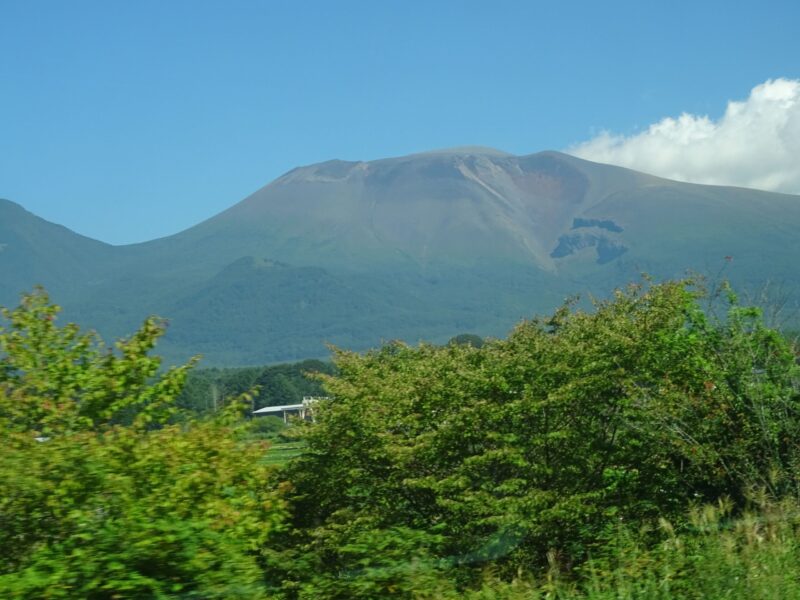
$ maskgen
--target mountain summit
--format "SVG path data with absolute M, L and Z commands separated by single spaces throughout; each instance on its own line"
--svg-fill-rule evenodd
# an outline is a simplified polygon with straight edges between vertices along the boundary
M 148 249 L 161 262 L 165 249 L 182 249 L 194 256 L 200 240 L 225 240 L 216 255 L 220 263 L 248 254 L 268 257 L 295 265 L 311 265 L 360 271 L 378 268 L 424 271 L 432 267 L 488 265 L 500 261 L 553 272 L 557 271 L 559 238 L 573 226 L 588 211 L 613 194 L 656 184 L 659 179 L 613 167 L 601 167 L 560 153 L 547 152 L 521 157 L 480 149 L 458 149 L 366 162 L 331 161 L 294 169 L 221 214 L 178 235 L 148 244 Z M 611 237 L 611 230 L 600 228 L 594 233 L 599 241 Z
M 646 272 L 658 277 L 680 276 L 688 269 L 716 275 L 721 269 L 742 288 L 755 289 L 768 280 L 781 282 L 796 295 L 800 197 L 744 189 L 684 184 L 551 151 L 518 157 L 491 149 L 466 147 L 365 162 L 334 160 L 294 169 L 218 215 L 178 234 L 141 244 L 113 248 L 84 238 L 18 210 L 5 209 L 6 221 L 0 224 L 0 264 L 4 298 L 40 282 L 62 295 L 69 314 L 113 334 L 121 333 L 150 311 L 172 319 L 166 347 L 178 358 L 202 350 L 214 364 L 245 364 L 324 355 L 323 341 L 361 349 L 391 338 L 441 340 L 464 331 L 501 335 L 518 319 L 550 309 L 567 295 L 583 292 L 601 294 Z M 34 223 L 59 245 L 53 252 L 43 252 L 43 237 L 27 233 Z

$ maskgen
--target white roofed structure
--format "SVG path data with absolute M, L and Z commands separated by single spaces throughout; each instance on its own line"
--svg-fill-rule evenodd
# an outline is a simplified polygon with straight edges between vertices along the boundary
M 301 404 L 295 404 L 272 406 L 264 407 L 253 411 L 253 416 L 262 416 L 273 415 L 278 416 L 279 412 L 282 415 L 284 422 L 288 422 L 288 416 L 295 412 L 299 418 L 303 420 L 314 420 L 313 409 L 313 405 L 317 403 L 320 399 L 327 399 L 327 397 L 323 397 L 305 396 Z

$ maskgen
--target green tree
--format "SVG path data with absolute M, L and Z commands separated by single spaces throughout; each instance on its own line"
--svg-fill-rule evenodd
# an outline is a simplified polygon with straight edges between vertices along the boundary
M 51 303 L 45 291 L 40 288 L 22 298 L 21 306 L 14 310 L 3 308 L 1 314 L 7 324 L 0 326 L 0 423 L 8 431 L 34 432 L 43 437 L 97 429 L 101 426 L 124 422 L 143 428 L 155 421 L 164 421 L 174 410 L 174 400 L 183 387 L 188 372 L 196 361 L 158 375 L 161 359 L 148 354 L 165 330 L 164 322 L 156 317 L 149 317 L 135 334 L 116 343 L 114 348 L 107 347 L 94 332 L 83 332 L 73 323 L 60 328 L 55 321 L 61 308 Z
M 323 539 L 347 525 L 369 517 L 372 530 L 436 535 L 439 541 L 427 551 L 465 578 L 489 563 L 509 576 L 521 569 L 547 568 L 548 563 L 577 564 L 613 535 L 620 523 L 641 523 L 662 516 L 680 519 L 689 504 L 729 496 L 740 509 L 750 488 L 766 488 L 777 496 L 792 489 L 797 479 L 800 431 L 797 373 L 792 352 L 781 336 L 763 326 L 757 310 L 738 307 L 733 296 L 726 320 L 712 321 L 699 309 L 698 294 L 686 281 L 631 287 L 586 313 L 567 305 L 548 318 L 523 323 L 505 340 L 490 342 L 480 348 L 458 345 L 409 347 L 397 342 L 364 355 L 339 350 L 334 357 L 339 374 L 324 381 L 334 400 L 319 407 L 317 424 L 307 426 L 307 451 L 287 471 L 295 490 L 292 499 L 295 530 L 284 546 L 324 555 Z M 318 562 L 316 578 L 324 576 L 326 560 Z
M 484 339 L 477 335 L 473 334 L 464 333 L 453 337 L 448 341 L 448 344 L 465 345 L 470 345 L 476 348 L 481 348 L 484 343 Z
M 263 443 L 250 441 L 238 413 L 242 407 L 234 403 L 212 420 L 173 420 L 174 404 L 190 364 L 158 375 L 159 359 L 148 355 L 164 328 L 157 319 L 147 319 L 140 330 L 110 350 L 93 334 L 81 333 L 76 325 L 56 326 L 57 309 L 41 289 L 24 297 L 20 308 L 2 311 L 7 323 L 0 331 L 0 522 L 0 596 L 6 598 L 259 598 L 264 592 L 256 553 L 282 521 L 282 502 L 269 482 L 270 470 L 259 463 L 266 449 Z

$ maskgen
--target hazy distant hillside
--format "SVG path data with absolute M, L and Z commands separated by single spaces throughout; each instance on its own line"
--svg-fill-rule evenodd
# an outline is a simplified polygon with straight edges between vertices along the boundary
M 678 183 L 553 152 L 519 157 L 488 149 L 469 148 L 365 162 L 332 161 L 294 169 L 221 214 L 173 236 L 127 247 L 109 247 L 33 217 L 12 203 L 0 204 L 0 271 L 4 298 L 39 281 L 61 293 L 69 314 L 112 335 L 123 333 L 150 311 L 169 316 L 173 323 L 164 348 L 175 358 L 202 351 L 213 364 L 247 364 L 324 355 L 324 341 L 359 349 L 391 338 L 444 340 L 463 331 L 500 336 L 518 319 L 551 309 L 567 295 L 589 291 L 600 295 L 646 271 L 658 277 L 680 276 L 689 268 L 713 275 L 722 271 L 742 288 L 755 289 L 769 280 L 783 284 L 785 293 L 797 294 L 800 217 L 800 197 L 740 189 Z
M 45 283 L 55 294 L 64 295 L 86 290 L 113 261 L 114 247 L 77 234 L 62 226 L 50 223 L 30 213 L 14 202 L 0 199 L 0 303 L 6 305 L 17 302 L 20 293 L 35 283 Z

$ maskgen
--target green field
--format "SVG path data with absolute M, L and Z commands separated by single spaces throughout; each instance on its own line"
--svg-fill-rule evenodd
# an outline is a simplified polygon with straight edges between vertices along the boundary
M 262 461 L 263 464 L 270 465 L 281 466 L 291 459 L 300 455 L 303 452 L 304 446 L 301 442 L 285 442 L 281 443 L 272 443 Z

